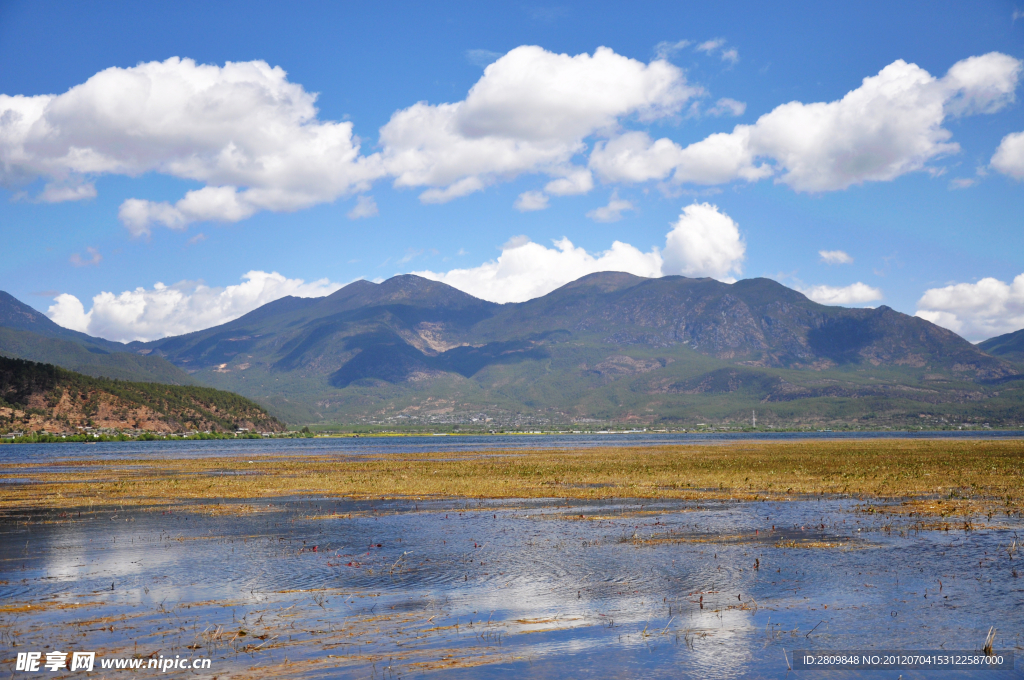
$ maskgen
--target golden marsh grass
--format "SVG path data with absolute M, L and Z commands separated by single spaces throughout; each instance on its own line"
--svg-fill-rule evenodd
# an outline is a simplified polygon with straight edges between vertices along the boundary
M 384 457 L 299 456 L 105 461 L 76 460 L 52 465 L 50 471 L 37 473 L 38 464 L 0 464 L 0 477 L 16 480 L 0 484 L 0 504 L 9 510 L 52 509 L 122 506 L 186 506 L 199 512 L 257 512 L 258 501 L 291 496 L 320 496 L 354 498 L 565 498 L 598 499 L 608 497 L 759 500 L 835 494 L 882 500 L 901 499 L 903 513 L 937 516 L 1018 512 L 1024 499 L 1024 440 L 848 440 L 784 442 L 743 441 L 708 445 L 645 447 L 610 447 L 567 450 L 448 452 L 441 454 L 397 454 Z M 253 505 L 238 504 L 239 499 L 253 501 Z M 28 476 L 32 483 L 15 481 Z

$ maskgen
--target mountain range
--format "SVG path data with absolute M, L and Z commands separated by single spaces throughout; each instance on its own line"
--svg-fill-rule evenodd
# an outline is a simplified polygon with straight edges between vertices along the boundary
M 379 283 L 357 281 L 324 298 L 282 298 L 218 327 L 150 342 L 114 343 L 64 329 L 7 295 L 0 300 L 0 354 L 17 355 L 7 333 L 33 333 L 51 342 L 33 345 L 37 354 L 60 352 L 68 368 L 98 375 L 114 370 L 145 372 L 152 381 L 202 384 L 235 392 L 257 401 L 286 422 L 410 428 L 463 427 L 492 429 L 612 423 L 652 427 L 750 424 L 754 411 L 761 426 L 848 425 L 862 427 L 1024 423 L 1024 369 L 1020 350 L 1024 337 L 976 346 L 944 328 L 888 308 L 856 309 L 821 305 L 770 279 L 749 279 L 730 284 L 711 279 L 674 276 L 652 279 L 607 271 L 587 276 L 543 296 L 523 303 L 498 304 L 480 300 L 444 284 L 408 274 Z

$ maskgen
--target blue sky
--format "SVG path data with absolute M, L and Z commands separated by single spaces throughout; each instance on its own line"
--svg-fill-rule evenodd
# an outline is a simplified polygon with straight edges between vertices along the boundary
M 420 271 L 499 302 L 537 295 L 592 269 L 623 268 L 644 275 L 676 273 L 731 279 L 767 275 L 825 302 L 888 306 L 921 315 L 976 340 L 1024 327 L 1024 267 L 1024 149 L 1020 59 L 1024 59 L 1024 6 L 1010 2 L 918 3 L 781 3 L 767 13 L 759 3 L 654 4 L 562 3 L 558 5 L 463 3 L 351 6 L 330 3 L 83 3 L 3 2 L 0 10 L 0 128 L 0 287 L 72 328 L 117 339 L 150 338 L 222 322 L 282 294 L 321 295 L 355 279 Z M 246 157 L 226 171 L 224 158 L 236 152 Z M 37 120 L 29 133 L 13 121 Z

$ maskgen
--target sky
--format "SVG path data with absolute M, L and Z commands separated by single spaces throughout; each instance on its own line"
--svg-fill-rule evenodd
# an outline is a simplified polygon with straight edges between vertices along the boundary
M 529 300 L 592 271 L 627 271 L 640 276 L 708 276 L 727 282 L 753 277 L 770 277 L 825 304 L 889 307 L 930 320 L 975 341 L 1024 328 L 1024 2 L 772 3 L 576 3 L 63 2 L 0 0 L 0 287 L 66 327 L 120 341 L 166 337 L 223 323 L 284 295 L 321 296 L 360 278 L 376 281 L 412 272 L 497 302 Z

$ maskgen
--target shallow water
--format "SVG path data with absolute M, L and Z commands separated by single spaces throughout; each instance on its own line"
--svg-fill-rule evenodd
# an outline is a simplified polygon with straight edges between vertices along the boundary
M 212 657 L 211 677 L 356 677 L 701 678 L 886 678 L 1023 678 L 1021 671 L 787 671 L 794 649 L 980 650 L 990 625 L 997 627 L 996 650 L 1024 650 L 1024 563 L 1006 549 L 1024 529 L 1019 518 L 994 518 L 972 525 L 949 519 L 949 530 L 924 530 L 916 518 L 867 512 L 856 500 L 823 499 L 781 502 L 588 501 L 380 502 L 301 499 L 239 504 L 220 514 L 136 510 L 6 516 L 0 526 L 0 645 L 8 653 L 49 649 L 97 651 L 100 657 L 147 655 Z
M 179 440 L 46 444 L 18 444 L 0 445 L 0 463 L 44 463 L 85 458 L 97 460 L 225 457 L 255 455 L 300 455 L 381 456 L 399 453 L 438 453 L 495 450 L 526 450 L 612 446 L 649 446 L 703 444 L 738 441 L 792 441 L 862 439 L 1024 439 L 1024 431 L 996 430 L 970 431 L 814 432 L 686 433 L 643 433 L 552 435 L 488 435 L 345 437 L 297 439 L 231 440 Z

